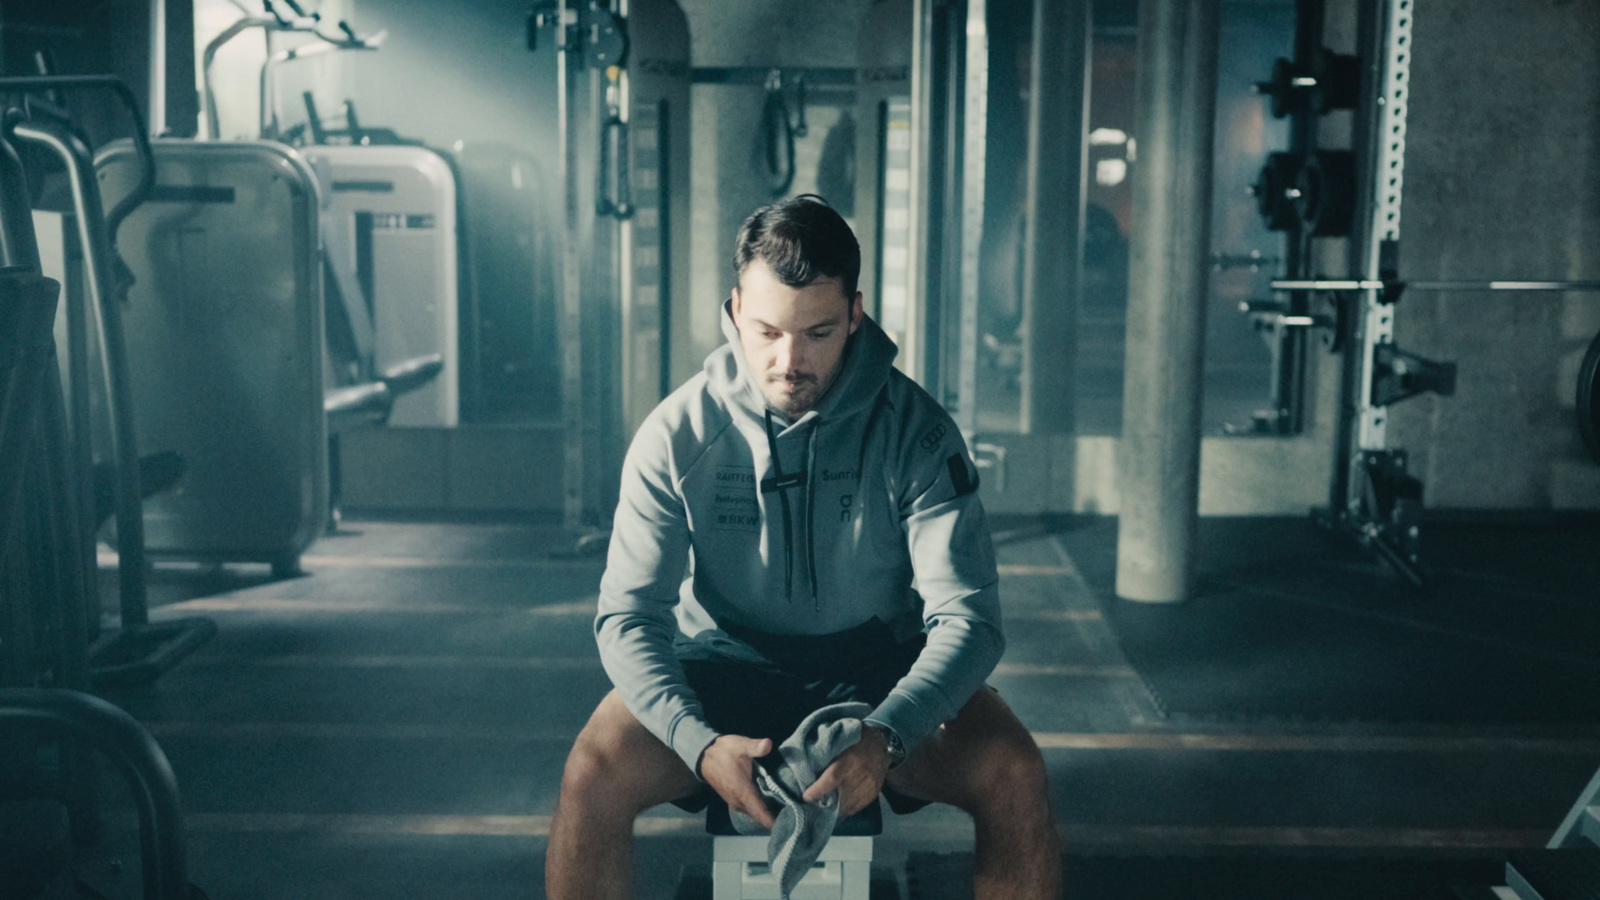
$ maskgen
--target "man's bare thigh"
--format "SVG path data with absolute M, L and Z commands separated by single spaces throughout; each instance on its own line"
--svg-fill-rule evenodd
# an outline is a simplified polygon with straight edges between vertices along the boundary
M 640 809 L 683 798 L 697 791 L 701 784 L 678 755 L 641 724 L 613 689 L 604 697 L 579 735 L 573 752 L 576 757 L 581 752 L 600 764 L 609 787 L 632 794 Z

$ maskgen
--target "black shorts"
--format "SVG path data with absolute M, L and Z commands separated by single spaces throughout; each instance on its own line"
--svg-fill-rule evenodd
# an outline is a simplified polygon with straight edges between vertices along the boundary
M 775 746 L 789 737 L 808 714 L 833 703 L 855 701 L 877 706 L 906 673 L 926 642 L 921 634 L 906 642 L 896 642 L 888 626 L 876 619 L 848 630 L 824 635 L 776 635 L 725 627 L 724 633 L 679 640 L 674 650 L 712 728 L 719 733 L 771 739 Z M 886 789 L 885 796 L 896 813 L 907 813 L 926 804 Z M 691 812 L 705 807 L 712 790 L 707 787 L 675 804 Z

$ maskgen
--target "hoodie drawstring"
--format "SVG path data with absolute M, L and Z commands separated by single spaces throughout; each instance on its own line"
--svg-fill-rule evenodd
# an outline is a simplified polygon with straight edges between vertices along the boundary
M 763 493 L 778 492 L 782 508 L 784 524 L 785 584 L 786 602 L 792 604 L 793 552 L 793 540 L 790 523 L 791 509 L 787 493 L 787 488 L 801 486 L 801 474 L 785 475 L 781 467 L 770 409 L 765 412 L 765 428 L 773 472 L 772 478 L 762 481 L 761 488 Z M 814 482 L 813 462 L 818 430 L 814 422 L 810 430 L 805 457 L 802 463 L 805 493 L 807 572 L 815 611 L 820 612 L 820 598 L 818 593 L 814 544 L 813 510 Z
M 814 545 L 814 512 L 813 505 L 815 476 L 814 455 L 818 429 L 814 419 L 810 431 L 804 463 L 806 474 L 805 508 L 806 512 L 806 544 L 809 582 L 814 606 L 814 611 L 820 613 L 820 600 L 818 595 L 816 561 Z
M 765 412 L 765 428 L 773 472 L 773 478 L 762 483 L 761 488 L 763 493 L 777 491 L 782 505 L 784 525 L 785 579 L 786 602 L 792 603 L 792 581 L 793 557 L 792 539 L 790 531 L 790 506 L 786 489 L 796 483 L 783 474 L 774 432 L 771 410 Z

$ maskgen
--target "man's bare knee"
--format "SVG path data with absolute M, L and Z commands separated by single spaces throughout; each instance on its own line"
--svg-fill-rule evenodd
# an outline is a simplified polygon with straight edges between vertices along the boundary
M 562 806 L 581 809 L 590 814 L 634 817 L 649 807 L 681 797 L 693 790 L 696 780 L 674 753 L 640 725 L 613 691 L 605 698 L 578 737 L 566 761 L 561 786 Z
M 981 765 L 982 783 L 990 789 L 979 790 L 975 802 L 980 809 L 970 810 L 976 814 L 986 805 L 998 806 L 1000 815 L 1013 816 L 1030 812 L 1048 814 L 1048 774 L 1042 754 L 1029 735 L 1023 733 L 1020 737 L 1009 735 L 999 738 L 993 743 Z

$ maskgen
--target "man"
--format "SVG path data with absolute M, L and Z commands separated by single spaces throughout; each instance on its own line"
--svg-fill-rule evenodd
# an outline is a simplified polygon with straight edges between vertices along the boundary
M 703 803 L 707 788 L 769 828 L 774 819 L 753 784 L 752 769 L 813 709 L 847 699 L 871 704 L 861 741 L 837 757 L 804 796 L 812 802 L 838 790 L 841 813 L 852 815 L 883 793 L 896 810 L 942 801 L 971 813 L 976 826 L 975 894 L 978 899 L 1060 897 L 1059 852 L 1049 805 L 1043 760 L 1030 735 L 985 681 L 1003 651 L 995 565 L 972 464 L 957 427 L 931 396 L 891 366 L 897 348 L 861 308 L 858 243 L 842 218 L 818 197 L 805 196 L 758 209 L 739 231 L 734 263 L 739 280 L 722 314 L 727 344 L 709 356 L 703 371 L 662 402 L 641 427 L 628 453 L 595 627 L 602 660 L 614 686 L 580 734 L 567 762 L 547 853 L 547 895 L 554 900 L 628 897 L 632 886 L 632 821 L 645 809 L 664 802 Z

